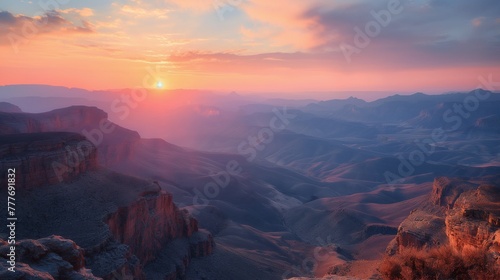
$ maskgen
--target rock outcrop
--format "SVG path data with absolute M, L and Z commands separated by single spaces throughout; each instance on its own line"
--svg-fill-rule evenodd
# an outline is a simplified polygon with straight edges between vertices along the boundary
M 10 260 L 10 244 L 0 239 L 0 279 L 52 279 L 85 280 L 101 279 L 96 277 L 85 267 L 84 250 L 71 240 L 65 239 L 59 236 L 52 236 L 36 240 L 28 239 L 19 241 L 15 244 L 17 252 L 15 261 Z M 12 261 L 13 271 L 8 271 L 12 264 L 8 263 Z
M 443 245 L 447 243 L 447 237 L 444 231 L 445 227 L 444 216 L 439 210 L 432 206 L 428 206 L 424 209 L 415 209 L 401 224 L 395 238 L 389 245 L 387 250 L 390 255 L 394 254 L 406 247 L 425 248 Z
M 104 120 L 107 120 L 107 113 L 95 107 L 79 106 L 74 106 L 43 113 L 26 113 L 0 114 L 0 118 L 6 130 L 0 131 L 2 134 L 13 133 L 29 133 L 42 132 L 65 131 L 69 129 L 77 130 L 94 127 Z
M 161 189 L 158 183 L 151 182 L 110 171 L 98 165 L 96 148 L 81 135 L 65 132 L 50 132 L 0 135 L 0 165 L 1 169 L 16 168 L 16 211 L 18 220 L 23 222 L 16 230 L 17 239 L 39 239 L 43 241 L 33 242 L 35 250 L 26 250 L 18 275 L 14 279 L 31 279 L 29 275 L 38 275 L 34 279 L 94 279 L 85 277 L 99 277 L 103 279 L 155 279 L 144 274 L 144 267 L 165 255 L 170 257 L 160 264 L 164 267 L 174 267 L 172 270 L 152 271 L 162 279 L 169 277 L 182 278 L 192 257 L 206 256 L 212 252 L 214 243 L 211 235 L 204 231 L 199 231 L 197 221 L 186 212 L 177 208 L 172 200 L 172 196 Z M 74 242 L 78 255 L 64 255 L 66 251 L 55 252 L 62 255 L 58 257 L 50 253 L 49 247 L 58 245 L 51 243 L 44 238 L 52 235 L 61 236 L 70 240 L 61 243 Z M 54 170 L 54 162 L 67 166 L 70 170 L 60 180 Z M 76 162 L 71 162 L 73 153 L 84 146 L 83 142 L 88 148 L 88 153 Z M 180 248 L 175 254 L 165 249 L 176 244 L 188 244 Z M 7 208 L 5 204 L 0 204 L 0 216 L 7 216 Z M 5 227 L 0 229 L 0 238 L 5 238 L 7 234 Z M 1 191 L 0 201 L 7 201 L 6 191 Z M 70 276 L 55 276 L 54 271 L 63 272 Z M 44 253 L 48 259 L 43 259 L 43 265 L 37 262 Z M 83 271 L 84 263 L 89 272 Z M 46 272 L 45 265 L 52 270 Z M 52 237 L 55 241 L 61 239 Z M 24 248 L 22 244 L 17 248 Z
M 7 179 L 7 169 L 15 169 L 15 180 L 18 188 L 27 189 L 47 185 L 51 185 L 66 181 L 73 180 L 86 171 L 97 169 L 97 151 L 94 145 L 88 141 L 83 136 L 73 133 L 59 132 L 61 133 L 46 133 L 16 134 L 0 136 L 1 143 L 0 148 L 0 169 L 5 171 L 0 173 L 0 179 L 3 181 Z
M 135 202 L 125 207 L 121 207 L 108 218 L 107 223 L 114 237 L 120 242 L 129 246 L 131 253 L 137 256 L 143 263 L 153 262 L 148 266 L 153 268 L 146 271 L 148 279 L 184 279 L 191 258 L 207 256 L 213 252 L 214 243 L 212 235 L 206 231 L 198 229 L 198 222 L 184 210 L 179 210 L 172 201 L 172 195 L 162 191 L 158 186 L 158 191 L 153 191 L 146 193 Z
M 488 185 L 480 185 L 477 189 L 463 193 L 456 201 L 454 207 L 447 212 L 445 223 L 446 225 L 446 233 L 453 248 L 484 248 L 498 257 L 500 262 L 500 186 Z
M 500 265 L 500 185 L 497 178 L 490 178 L 482 180 L 468 181 L 460 179 L 451 179 L 442 177 L 435 179 L 432 193 L 429 202 L 414 210 L 400 226 L 396 237 L 388 247 L 388 254 L 394 254 L 407 247 L 422 248 L 430 248 L 442 245 L 449 245 L 457 251 L 461 251 L 465 248 L 482 249 L 487 251 L 497 258 Z
M 191 238 L 192 244 L 189 249 L 190 255 L 195 256 L 205 256 L 211 253 L 211 235 L 202 237 L 198 231 L 198 222 L 188 214 L 185 210 L 181 211 L 175 205 L 172 200 L 172 195 L 160 190 L 158 185 L 158 191 L 146 193 L 136 201 L 130 205 L 119 208 L 116 212 L 112 213 L 107 221 L 107 223 L 114 237 L 119 241 L 130 246 L 131 252 L 139 258 L 144 264 L 154 259 L 165 245 L 175 239 L 180 238 Z
M 35 114 L 25 113 L 8 113 L 0 112 L 0 135 L 26 133 L 59 132 L 73 132 L 83 135 L 98 148 L 99 158 L 100 164 L 108 166 L 117 162 L 128 159 L 133 155 L 134 145 L 141 139 L 137 132 L 123 128 L 109 121 L 107 113 L 95 107 L 79 106 L 73 106 L 67 108 L 59 109 L 48 112 Z
M 445 177 L 439 177 L 434 180 L 433 186 L 433 190 L 431 196 L 431 201 L 434 205 L 446 207 L 448 209 L 453 208 L 455 201 L 459 198 L 462 193 L 475 189 L 477 185 L 461 180 L 455 180 Z

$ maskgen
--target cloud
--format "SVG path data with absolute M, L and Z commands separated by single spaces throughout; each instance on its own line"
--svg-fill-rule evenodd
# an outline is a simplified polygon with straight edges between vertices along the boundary
M 59 10 L 57 11 L 63 14 L 73 14 L 77 15 L 81 17 L 90 17 L 94 15 L 94 11 L 92 9 L 88 8 L 77 9 L 75 8 L 67 8 L 69 9 Z
M 6 11 L 0 11 L 0 25 L 14 24 L 16 21 L 17 20 L 15 16 L 12 14 Z
M 382 65 L 402 67 L 397 64 L 405 61 L 407 67 L 422 66 L 487 64 L 490 65 L 500 63 L 500 30 L 499 26 L 500 2 L 496 0 L 416 0 L 412 1 L 400 0 L 403 10 L 400 14 L 392 15 L 390 24 L 382 29 L 379 35 L 372 39 L 369 46 L 363 52 L 362 59 L 366 65 L 376 61 Z M 257 46 L 282 46 L 284 51 L 319 52 L 324 53 L 327 58 L 340 51 L 339 44 L 346 43 L 353 44 L 354 27 L 364 28 L 367 23 L 374 20 L 372 13 L 386 8 L 390 0 L 350 1 L 339 0 L 335 1 L 321 0 L 304 1 L 300 0 L 254 0 L 242 2 L 236 7 L 255 23 L 239 25 L 239 32 L 246 42 L 255 42 Z M 194 1 L 187 1 L 194 5 Z M 344 63 L 336 60 L 335 63 Z
M 32 17 L 0 11 L 0 44 L 8 43 L 8 33 L 23 36 L 23 32 L 36 28 L 38 34 L 61 35 L 95 33 L 91 36 L 56 36 L 47 36 L 47 40 L 31 49 L 36 51 L 39 47 L 76 45 L 78 49 L 71 53 L 94 58 L 101 57 L 118 60 L 129 60 L 133 63 L 155 63 L 168 65 L 178 71 L 225 75 L 242 73 L 251 78 L 264 72 L 271 78 L 274 71 L 295 71 L 306 76 L 314 76 L 318 73 L 340 73 L 353 76 L 359 73 L 373 73 L 373 79 L 381 81 L 393 74 L 416 71 L 447 69 L 477 69 L 500 66 L 500 2 L 496 0 L 400 0 L 405 9 L 400 14 L 392 15 L 390 24 L 382 28 L 380 34 L 371 40 L 370 44 L 353 58 L 353 63 L 347 63 L 339 47 L 341 43 L 353 44 L 354 27 L 364 28 L 367 23 L 374 20 L 371 12 L 386 9 L 389 0 L 274 0 L 127 0 L 113 3 L 111 7 L 73 8 L 50 12 L 38 17 Z M 217 17 L 216 4 L 229 4 L 233 9 L 223 22 Z
M 321 43 L 321 39 L 317 34 L 321 31 L 321 27 L 314 18 L 303 17 L 302 15 L 310 6 L 320 1 L 280 0 L 271 1 L 259 0 L 242 2 L 237 8 L 242 10 L 250 19 L 266 26 L 266 30 L 272 30 L 272 35 L 267 38 L 272 44 L 280 46 L 288 46 L 300 50 L 306 50 L 314 47 Z M 246 35 L 251 34 L 249 28 L 245 27 Z M 326 8 L 333 5 L 330 3 L 325 3 Z M 259 31 L 255 29 L 254 33 Z
M 449 65 L 466 65 L 477 64 L 498 65 L 500 61 L 500 30 L 495 22 L 500 12 L 500 2 L 491 0 L 480 0 L 476 1 L 458 0 L 453 1 L 443 0 L 433 0 L 429 1 L 401 1 L 403 9 L 401 13 L 391 15 L 391 19 L 388 25 L 381 28 L 380 34 L 371 39 L 369 46 L 364 49 L 357 62 L 367 64 L 375 62 L 385 65 L 393 65 L 402 64 L 411 67 Z M 344 43 L 354 45 L 355 26 L 364 31 L 366 24 L 374 20 L 372 12 L 378 12 L 387 8 L 388 1 L 376 0 L 372 1 L 355 2 L 330 9 L 326 9 L 321 5 L 312 7 L 303 13 L 302 17 L 315 21 L 321 27 L 317 29 L 322 31 L 316 34 L 321 43 L 314 51 L 329 50 L 339 50 L 339 46 Z
M 152 9 L 146 9 L 139 6 L 128 5 L 124 5 L 120 8 L 120 12 L 129 16 L 131 16 L 137 18 L 142 18 L 146 17 L 153 18 L 158 18 L 162 19 L 167 18 L 168 14 L 172 11 L 169 9 L 158 9 L 160 8 Z
M 0 11 L 0 35 L 0 44 L 6 44 L 13 43 L 13 40 L 26 39 L 31 39 L 34 35 L 53 33 L 65 34 L 80 33 L 90 33 L 94 32 L 92 25 L 87 20 L 80 20 L 79 25 L 63 17 L 60 12 L 56 11 L 45 12 L 42 16 L 29 17 L 21 14 L 15 15 L 7 11 Z
M 333 6 L 332 1 L 314 0 L 307 1 L 299 0 L 276 0 L 272 1 L 262 0 L 166 0 L 165 3 L 171 4 L 173 9 L 191 12 L 196 16 L 210 15 L 221 24 L 229 24 L 234 25 L 245 40 L 257 42 L 264 38 L 267 41 L 274 47 L 287 47 L 291 49 L 303 50 L 314 47 L 318 44 L 315 27 L 318 27 L 313 20 L 301 17 L 302 13 L 311 5 L 318 2 L 324 2 L 327 7 Z M 222 21 L 221 17 L 227 19 L 227 22 Z M 230 19 L 235 19 L 235 21 L 228 23 Z M 242 26 L 235 22 L 243 22 Z M 265 30 L 264 35 L 260 32 Z
M 278 69 L 282 70 L 284 69 L 295 70 L 299 69 L 304 70 L 308 69 L 316 71 L 320 68 L 326 68 L 331 67 L 324 62 L 325 54 L 309 53 L 300 52 L 290 53 L 278 52 L 247 55 L 234 52 L 209 52 L 192 51 L 188 52 L 181 52 L 173 54 L 167 57 L 168 62 L 176 65 L 178 71 L 194 71 L 216 73 L 243 73 L 252 74 L 272 71 Z M 340 58 L 339 54 L 327 54 L 330 56 Z
M 266 1 L 262 0 L 242 1 L 237 7 L 255 24 L 234 25 L 243 39 L 240 44 L 248 47 L 239 52 L 224 50 L 210 52 L 196 51 L 188 51 L 170 56 L 168 60 L 183 69 L 197 69 L 197 71 L 207 71 L 252 73 L 261 69 L 325 69 L 350 73 L 357 71 L 394 71 L 418 69 L 466 67 L 473 66 L 498 66 L 500 62 L 500 30 L 498 26 L 499 2 L 491 0 L 479 0 L 473 3 L 466 0 L 444 1 L 400 1 L 404 8 L 400 14 L 393 15 L 390 24 L 382 29 L 380 35 L 372 39 L 371 44 L 349 65 L 338 46 L 343 42 L 353 44 L 354 27 L 362 28 L 373 19 L 372 11 L 376 12 L 387 8 L 388 0 L 359 1 L 289 0 Z M 255 42 L 257 47 L 278 45 L 288 46 L 277 52 L 256 54 L 248 42 Z M 200 11 L 208 9 L 199 1 L 186 1 L 185 8 L 192 7 Z M 481 24 L 472 25 L 474 19 L 480 19 Z
M 232 2 L 237 2 L 241 0 L 166 0 L 165 2 L 168 4 L 173 5 L 174 7 L 186 10 L 190 10 L 196 12 L 205 12 L 209 11 L 214 10 L 216 5 L 219 3 Z M 140 1 L 142 0 L 137 0 Z

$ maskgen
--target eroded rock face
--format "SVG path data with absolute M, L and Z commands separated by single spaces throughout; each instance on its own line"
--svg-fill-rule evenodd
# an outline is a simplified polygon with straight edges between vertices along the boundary
M 15 169 L 15 177 L 17 188 L 28 189 L 46 185 L 51 185 L 75 179 L 81 174 L 89 170 L 95 170 L 97 167 L 97 151 L 94 145 L 88 141 L 83 136 L 73 133 L 61 133 L 50 133 L 16 134 L 0 136 L 1 145 L 0 146 L 0 169 L 5 171 L 8 169 Z M 0 177 L 1 181 L 6 180 L 7 176 L 7 172 L 1 172 Z
M 446 233 L 452 246 L 456 248 L 465 248 L 469 247 L 476 248 L 485 248 L 500 258 L 500 186 L 488 185 L 480 185 L 477 189 L 463 193 L 457 200 L 453 208 L 447 212 L 446 221 Z
M 181 211 L 174 205 L 171 195 L 161 190 L 158 184 L 114 172 L 98 166 L 96 148 L 81 135 L 65 132 L 54 132 L 50 133 L 31 133 L 4 135 L 0 136 L 0 165 L 3 170 L 10 168 L 16 168 L 16 203 L 17 218 L 23 221 L 22 227 L 16 228 L 17 239 L 39 239 L 20 244 L 21 256 L 19 270 L 20 279 L 91 279 L 95 276 L 104 279 L 147 279 L 142 269 L 147 263 L 155 260 L 165 248 L 176 242 L 186 244 L 177 254 L 166 251 L 169 258 L 161 265 L 178 269 L 173 270 L 175 277 L 181 277 L 192 257 L 200 257 L 211 253 L 214 244 L 212 236 L 198 230 L 198 222 L 185 211 Z M 79 148 L 81 142 L 89 145 L 88 154 L 75 163 L 71 163 L 71 153 Z M 55 161 L 72 169 L 60 180 L 53 170 Z M 7 216 L 6 204 L 0 204 L 0 216 Z M 63 242 L 56 238 L 43 238 L 54 234 L 68 239 Z M 6 192 L 0 192 L 0 201 L 7 201 Z M 6 228 L 0 228 L 0 236 L 7 236 Z M 171 274 L 160 271 L 160 279 Z M 82 271 L 85 267 L 91 270 L 92 274 Z M 56 272 L 65 274 L 57 276 Z
M 485 249 L 500 260 L 500 185 L 487 183 L 496 180 L 491 178 L 487 181 L 470 182 L 457 179 L 437 178 L 434 183 L 434 187 L 430 198 L 430 202 L 413 211 L 409 216 L 400 226 L 396 238 L 392 241 L 387 250 L 389 254 L 394 254 L 406 247 L 426 248 L 449 244 L 458 251 L 468 248 Z
M 423 209 L 416 209 L 402 222 L 398 229 L 397 235 L 389 245 L 386 252 L 392 255 L 406 247 L 425 248 L 447 244 L 447 237 L 444 231 L 445 227 L 445 219 L 442 213 L 435 206 L 429 205 Z
M 84 250 L 71 240 L 65 239 L 60 236 L 52 236 L 36 240 L 29 239 L 18 241 L 16 244 L 17 253 L 16 257 L 15 272 L 8 271 L 9 249 L 10 245 L 0 239 L 0 275 L 0 279 L 75 279 L 86 279 L 90 280 L 97 279 L 102 279 L 96 277 L 89 271 L 85 267 Z
M 197 221 L 193 218 L 185 211 L 181 211 L 174 205 L 171 195 L 163 191 L 159 191 L 146 194 L 130 205 L 120 208 L 109 217 L 107 223 L 114 237 L 122 243 L 129 245 L 132 252 L 144 263 L 152 260 L 165 244 L 176 238 L 189 238 L 193 233 L 198 231 Z
M 92 126 L 107 118 L 107 114 L 103 111 L 95 107 L 77 106 L 73 106 L 67 108 L 54 110 L 49 112 L 36 114 L 22 113 L 7 114 L 5 113 L 0 114 L 0 119 L 3 125 L 0 134 L 32 133 L 63 131 L 67 131 L 69 128 L 74 129 L 81 129 Z
M 459 197 L 463 193 L 467 191 L 475 189 L 477 186 L 474 184 L 461 180 L 455 180 L 445 177 L 439 177 L 434 180 L 432 193 L 431 198 L 432 203 L 438 206 L 442 206 L 448 208 L 452 208 L 455 202 Z
M 129 245 L 131 253 L 137 256 L 143 264 L 147 264 L 151 268 L 146 271 L 146 279 L 183 279 L 192 258 L 207 256 L 212 253 L 215 244 L 212 235 L 206 231 L 198 229 L 198 222 L 189 215 L 187 211 L 178 209 L 172 201 L 172 195 L 160 190 L 158 185 L 158 190 L 145 193 L 135 202 L 127 206 L 121 207 L 107 218 L 107 223 L 114 237 L 120 242 Z
M 123 128 L 109 121 L 107 113 L 95 107 L 79 106 L 74 106 L 66 108 L 59 109 L 44 113 L 35 114 L 23 113 L 10 113 L 0 112 L 0 135 L 27 133 L 58 132 L 72 132 L 80 134 L 84 136 L 98 148 L 99 158 L 99 162 L 104 165 L 108 166 L 119 161 L 128 159 L 132 156 L 136 142 L 140 140 L 140 136 L 137 132 Z

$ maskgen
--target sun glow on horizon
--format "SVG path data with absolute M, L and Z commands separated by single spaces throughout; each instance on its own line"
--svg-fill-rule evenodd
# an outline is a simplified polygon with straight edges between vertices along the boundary
M 278 92 L 281 97 L 290 96 L 291 92 L 299 92 L 305 97 L 311 97 L 312 92 L 352 91 L 415 92 L 433 92 L 464 91 L 477 87 L 477 75 L 500 72 L 500 58 L 497 54 L 500 20 L 495 12 L 500 6 L 461 0 L 465 4 L 449 5 L 448 17 L 442 18 L 443 5 L 429 0 L 424 13 L 419 4 L 408 4 L 408 13 L 396 16 L 398 23 L 382 26 L 370 11 L 385 11 L 388 5 L 383 1 L 356 0 L 356 9 L 342 3 L 350 1 L 293 1 L 289 2 L 256 0 L 250 5 L 238 5 L 231 14 L 231 24 L 224 24 L 219 17 L 219 12 L 204 1 L 170 1 L 115 0 L 109 1 L 75 1 L 52 12 L 43 10 L 37 15 L 37 8 L 22 1 L 0 1 L 0 30 L 16 36 L 0 36 L 0 85 L 29 84 L 40 84 L 99 90 L 142 87 L 158 91 L 180 88 L 192 88 L 221 91 Z M 360 48 L 358 40 L 362 36 L 370 41 L 369 46 Z M 25 39 L 26 27 L 37 27 L 33 35 Z M 375 34 L 379 28 L 382 35 L 367 36 L 366 32 Z M 338 49 L 341 45 L 349 47 L 347 53 Z M 377 24 L 377 30 L 368 30 L 372 23 Z M 278 15 L 274 11 L 275 5 L 280 7 Z M 358 97 L 373 98 L 370 93 Z M 186 17 L 194 20 L 186 25 Z

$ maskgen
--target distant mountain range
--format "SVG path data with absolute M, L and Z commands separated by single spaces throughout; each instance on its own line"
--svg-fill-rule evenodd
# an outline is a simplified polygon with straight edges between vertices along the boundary
M 489 251 L 492 255 L 499 253 L 490 237 L 499 234 L 497 197 L 500 168 L 499 94 L 482 90 L 441 95 L 414 94 L 407 96 L 393 96 L 369 102 L 354 98 L 316 102 L 249 99 L 236 94 L 227 96 L 204 92 L 180 91 L 151 95 L 130 107 L 127 116 L 113 111 L 112 103 L 130 92 L 101 93 L 41 86 L 0 87 L 0 169 L 17 168 L 19 214 L 25 226 L 17 232 L 23 267 L 14 280 L 41 275 L 39 279 L 114 279 L 119 276 L 140 279 L 275 279 L 317 276 L 371 278 L 382 277 L 377 269 L 388 248 L 392 255 L 405 247 L 437 246 L 436 238 L 455 244 L 476 244 L 473 234 L 457 235 L 461 221 L 471 226 L 487 223 Z M 429 229 L 419 227 L 414 219 L 429 219 L 441 223 L 435 235 L 427 236 Z M 0 258 L 7 259 L 6 242 L 0 241 Z M 2 261 L 0 278 L 7 275 L 6 262 Z M 0 238 L 6 240 L 8 233 L 5 228 L 0 231 Z M 6 216 L 7 207 L 1 203 L 0 215 Z M 0 192 L 0 200 L 7 201 L 6 192 Z

